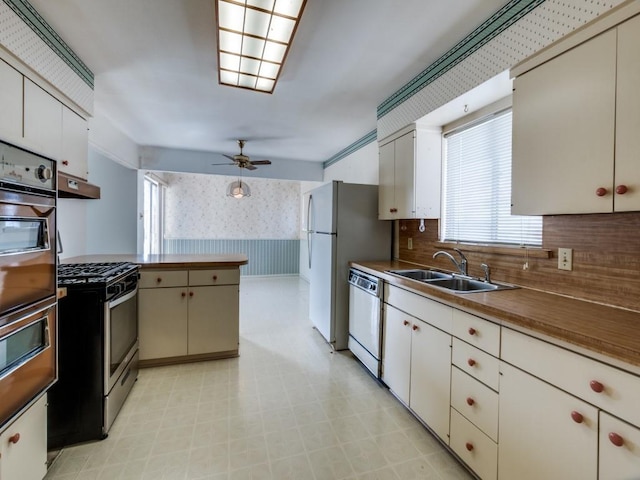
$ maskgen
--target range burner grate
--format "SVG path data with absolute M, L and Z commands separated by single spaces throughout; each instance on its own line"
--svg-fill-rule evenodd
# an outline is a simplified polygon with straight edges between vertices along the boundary
M 92 283 L 105 282 L 121 274 L 133 269 L 137 268 L 135 265 L 127 262 L 106 262 L 104 263 L 91 263 L 63 264 L 58 266 L 58 276 L 59 284 Z

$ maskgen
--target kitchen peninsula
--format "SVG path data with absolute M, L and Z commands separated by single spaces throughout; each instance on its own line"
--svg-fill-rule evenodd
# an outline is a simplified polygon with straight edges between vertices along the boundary
M 247 255 L 240 254 L 163 254 L 157 255 L 102 254 L 81 256 L 64 259 L 62 263 L 129 262 L 140 265 L 138 304 L 140 367 L 233 357 L 238 356 L 239 330 L 239 298 L 240 266 L 248 263 Z

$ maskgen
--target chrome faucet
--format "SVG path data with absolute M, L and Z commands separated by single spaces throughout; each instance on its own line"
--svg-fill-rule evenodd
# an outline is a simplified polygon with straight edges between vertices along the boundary
M 486 263 L 482 263 L 480 266 L 484 272 L 484 281 L 488 283 L 491 283 L 490 276 L 490 268 Z
M 439 251 L 433 254 L 434 259 L 441 255 L 443 255 L 450 259 L 462 275 L 468 276 L 467 257 L 457 248 L 452 249 L 460 255 L 461 259 L 459 262 L 449 253 L 444 251 Z

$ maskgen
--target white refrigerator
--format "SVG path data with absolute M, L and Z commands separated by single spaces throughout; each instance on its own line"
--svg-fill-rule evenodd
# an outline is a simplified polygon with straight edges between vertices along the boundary
M 310 191 L 306 195 L 307 221 L 306 230 L 309 254 L 310 282 L 310 292 L 309 296 L 310 318 L 315 328 L 335 350 L 348 349 L 349 311 L 349 287 L 348 283 L 349 261 L 390 260 L 392 255 L 392 226 L 390 221 L 378 220 L 378 187 L 374 185 L 349 184 L 337 181 L 333 181 Z

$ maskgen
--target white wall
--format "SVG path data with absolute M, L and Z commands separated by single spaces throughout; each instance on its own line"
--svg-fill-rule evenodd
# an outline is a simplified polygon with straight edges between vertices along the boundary
M 97 200 L 71 199 L 58 199 L 58 226 L 64 251 L 59 258 L 64 259 L 80 255 L 108 253 L 137 253 L 137 172 L 119 164 L 90 148 L 89 153 L 89 181 L 101 187 L 101 198 Z
M 378 185 L 378 143 L 374 141 L 325 169 L 323 180 L 326 182 L 334 180 L 341 180 L 346 183 L 369 184 Z

